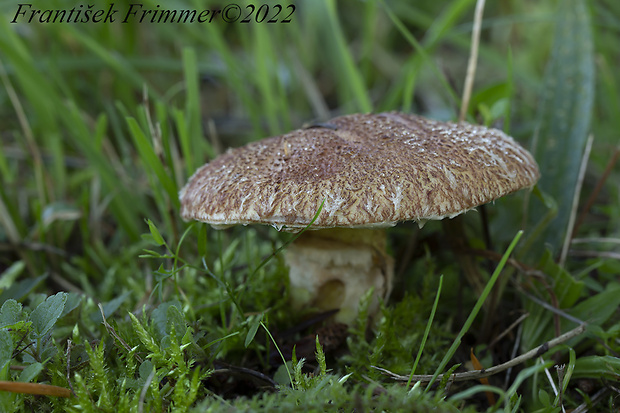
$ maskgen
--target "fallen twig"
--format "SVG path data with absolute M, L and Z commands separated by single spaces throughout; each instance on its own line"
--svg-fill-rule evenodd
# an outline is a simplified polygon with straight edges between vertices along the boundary
M 550 349 L 571 339 L 583 333 L 587 327 L 585 323 L 567 332 L 554 339 L 544 343 L 536 348 L 529 351 L 507 362 L 487 369 L 471 371 L 460 373 L 455 373 L 450 376 L 450 381 L 457 382 L 455 381 L 477 380 L 494 375 L 526 361 L 539 356 L 545 353 Z M 397 381 L 409 381 L 410 375 L 405 376 L 396 374 L 386 369 L 375 366 L 370 366 Z M 422 382 L 427 383 L 432 380 L 433 375 L 412 375 L 412 382 Z M 441 374 L 436 377 L 435 381 L 442 381 L 445 375 Z

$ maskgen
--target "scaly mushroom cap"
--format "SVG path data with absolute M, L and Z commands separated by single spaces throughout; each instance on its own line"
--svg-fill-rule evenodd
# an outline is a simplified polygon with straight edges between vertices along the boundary
M 377 114 L 357 114 L 338 117 L 325 124 L 295 131 L 230 150 L 199 169 L 180 192 L 181 215 L 185 220 L 194 219 L 222 227 L 238 224 L 263 223 L 279 228 L 299 229 L 309 225 L 324 199 L 323 209 L 311 228 L 316 229 L 335 227 L 387 227 L 402 221 L 412 220 L 422 222 L 452 217 L 520 189 L 533 186 L 539 177 L 538 167 L 531 155 L 511 138 L 499 130 L 463 123 L 444 123 L 409 114 L 390 112 Z

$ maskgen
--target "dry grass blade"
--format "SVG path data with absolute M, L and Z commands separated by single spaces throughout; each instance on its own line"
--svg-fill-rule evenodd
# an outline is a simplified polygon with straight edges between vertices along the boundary
M 107 322 L 102 304 L 98 302 L 98 307 L 100 311 L 102 319 L 102 323 L 105 327 L 111 336 L 115 338 L 125 350 L 129 353 L 133 350 L 118 334 L 111 325 Z M 134 356 L 138 362 L 142 363 L 143 361 L 139 355 L 135 354 Z
M 588 138 L 583 155 L 575 190 L 570 214 L 565 238 L 562 249 L 559 261 L 559 266 L 564 267 L 569 247 L 571 242 L 570 241 L 574 233 L 574 227 L 577 211 L 580 196 L 584 178 L 594 137 L 591 133 Z
M 610 252 L 591 250 L 570 250 L 570 254 L 577 257 L 592 258 L 606 258 L 611 259 L 620 260 L 620 253 L 616 252 Z
M 585 219 L 586 216 L 593 204 L 601 190 L 604 184 L 608 178 L 612 171 L 615 165 L 620 157 L 620 147 L 616 147 L 613 154 L 610 159 L 606 166 L 604 171 L 596 186 L 593 190 L 578 218 L 576 223 L 573 228 L 572 236 L 574 237 Z
M 516 327 L 520 325 L 530 314 L 526 313 L 522 315 L 515 321 L 509 326 L 498 336 L 490 343 L 488 347 L 491 348 L 498 342 L 502 339 Z
M 603 397 L 605 397 L 609 392 L 609 388 L 605 387 L 597 392 L 585 402 L 572 411 L 572 413 L 586 413 L 590 411 L 594 405 L 595 406 L 602 401 Z
M 597 243 L 619 244 L 620 244 L 620 238 L 610 238 L 598 237 L 594 237 L 592 238 L 573 238 L 571 241 L 572 244 Z
M 21 393 L 39 395 L 61 397 L 67 398 L 72 397 L 72 393 L 70 389 L 62 387 L 51 385 L 35 383 L 27 383 L 8 381 L 0 381 L 0 390 L 15 393 Z
M 460 112 L 459 117 L 459 121 L 464 121 L 467 113 L 475 76 L 477 61 L 479 45 L 481 25 L 485 2 L 485 0 L 477 0 L 475 11 L 474 22 L 472 33 L 472 45 L 469 58 L 465 82 Z
M 478 370 L 484 370 L 484 368 L 473 352 L 473 348 L 471 348 L 470 351 L 470 359 L 472 363 L 473 366 Z M 485 394 L 487 398 L 488 403 L 492 406 L 495 405 L 496 401 L 494 396 L 492 392 L 486 391 Z M 487 378 L 481 378 L 479 382 L 483 385 L 490 385 L 490 384 Z
M 554 381 L 548 368 L 545 368 L 544 370 L 550 386 L 551 387 L 554 394 L 554 395 L 558 396 L 558 395 L 561 390 L 557 388 Z M 541 356 L 540 360 L 542 364 L 543 363 L 545 363 Z M 562 405 L 562 412 L 565 413 L 565 409 Z

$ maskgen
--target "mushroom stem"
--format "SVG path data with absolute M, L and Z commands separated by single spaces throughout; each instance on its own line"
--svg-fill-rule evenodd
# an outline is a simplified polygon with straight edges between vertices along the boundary
M 312 307 L 322 311 L 339 309 L 334 320 L 347 324 L 352 323 L 358 314 L 359 300 L 368 289 L 374 288 L 373 298 L 369 308 L 369 314 L 375 314 L 379 307 L 379 297 L 386 299 L 389 295 L 392 286 L 393 270 L 393 259 L 386 254 L 386 234 L 384 229 L 362 229 L 335 228 L 306 232 L 287 248 L 284 257 L 289 269 L 291 303 L 295 310 Z

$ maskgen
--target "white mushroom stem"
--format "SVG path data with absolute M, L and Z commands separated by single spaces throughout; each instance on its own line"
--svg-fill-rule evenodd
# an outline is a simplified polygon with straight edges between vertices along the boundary
M 321 311 L 339 309 L 334 320 L 347 324 L 352 323 L 357 315 L 360 299 L 370 288 L 375 289 L 369 309 L 369 315 L 375 314 L 379 307 L 379 297 L 386 299 L 391 291 L 393 274 L 393 259 L 386 254 L 386 235 L 384 229 L 357 229 L 336 228 L 306 232 L 286 249 L 284 256 L 289 269 L 291 303 L 294 309 L 314 308 Z

